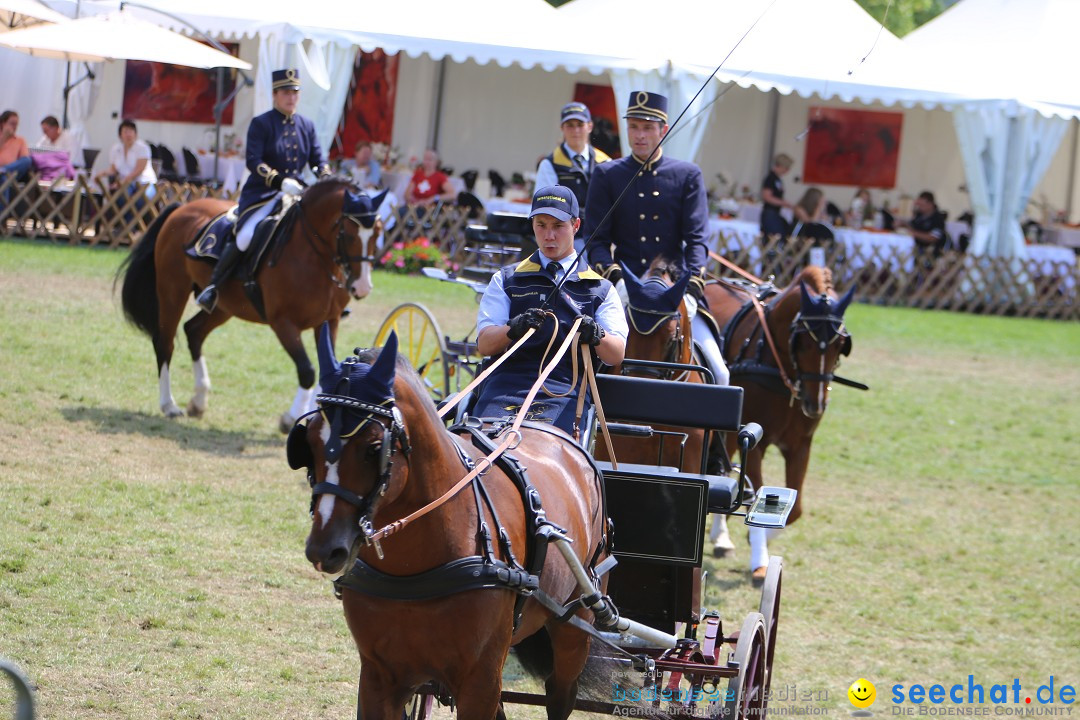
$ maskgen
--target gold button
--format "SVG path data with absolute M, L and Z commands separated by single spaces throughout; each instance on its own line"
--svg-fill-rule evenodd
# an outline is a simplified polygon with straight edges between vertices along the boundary
M 645 214 L 640 214 L 640 219 L 643 220 L 646 218 Z
M 655 176 L 658 174 L 658 171 L 653 170 L 652 174 Z
M 658 196 L 660 195 L 659 191 L 653 191 L 652 194 L 654 196 Z
M 658 244 L 660 241 L 660 237 L 657 236 L 655 239 L 655 240 Z
M 639 197 L 643 198 L 644 197 L 644 193 L 640 192 L 638 193 Z
M 639 177 L 643 176 L 643 174 L 640 170 L 638 174 Z
M 657 215 L 653 215 L 653 218 L 652 218 L 654 221 L 659 219 L 659 216 Z
M 645 242 L 647 238 L 644 236 L 642 236 L 641 239 L 642 242 Z

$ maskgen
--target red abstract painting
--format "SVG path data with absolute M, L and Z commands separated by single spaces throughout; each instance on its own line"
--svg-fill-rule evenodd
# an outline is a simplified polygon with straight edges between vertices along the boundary
M 331 155 L 335 157 L 352 157 L 356 143 L 363 141 L 392 145 L 392 138 L 398 69 L 398 55 L 388 55 L 379 48 L 370 53 L 362 52 L 358 54 L 355 63 L 351 90 L 346 100 L 343 116 Z
M 210 124 L 214 123 L 213 108 L 217 98 L 217 69 L 201 69 L 147 61 L 128 60 L 126 64 L 122 110 L 123 118 L 133 119 Z M 235 70 L 225 68 L 222 97 L 227 97 L 235 85 Z M 223 109 L 222 123 L 227 125 L 233 123 L 233 103 Z M 234 56 L 238 56 L 239 47 L 238 43 L 224 43 L 226 50 Z
M 614 158 L 621 157 L 618 118 L 612 86 L 581 83 L 577 82 L 572 100 L 586 105 L 589 109 L 594 125 L 590 140 L 592 145 Z
M 843 185 L 888 189 L 895 187 L 903 117 L 902 113 L 818 107 L 811 107 L 809 111 L 809 131 L 807 136 L 802 183 L 806 184 Z

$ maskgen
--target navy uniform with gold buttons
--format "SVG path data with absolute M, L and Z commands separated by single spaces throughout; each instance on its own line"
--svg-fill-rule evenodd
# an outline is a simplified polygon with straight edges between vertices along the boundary
M 246 164 L 250 174 L 243 187 L 238 203 L 236 241 L 225 244 L 209 283 L 195 301 L 208 312 L 212 312 L 217 302 L 217 287 L 228 275 L 250 243 L 255 228 L 272 210 L 279 192 L 297 195 L 303 190 L 299 180 L 305 167 L 309 167 L 319 176 L 329 175 L 330 170 L 317 140 L 313 123 L 295 112 L 300 86 L 299 72 L 295 68 L 272 72 L 272 87 L 274 94 L 274 108 L 254 118 L 249 125 L 246 143 Z
M 707 202 L 702 172 L 695 164 L 666 157 L 659 149 L 651 162 L 643 162 L 653 149 L 646 144 L 635 146 L 633 128 L 628 133 L 632 152 L 629 156 L 596 166 L 589 185 L 585 216 L 586 227 L 584 233 L 590 240 L 588 247 L 590 262 L 609 279 L 616 281 L 622 275 L 616 262 L 621 261 L 639 275 L 647 269 L 654 258 L 661 255 L 673 260 L 681 259 L 693 278 L 702 278 L 707 257 Z M 625 118 L 629 120 L 643 120 L 655 125 L 661 139 L 667 130 L 667 99 L 660 94 L 638 91 L 631 94 Z M 600 223 L 630 181 L 632 185 L 606 222 Z

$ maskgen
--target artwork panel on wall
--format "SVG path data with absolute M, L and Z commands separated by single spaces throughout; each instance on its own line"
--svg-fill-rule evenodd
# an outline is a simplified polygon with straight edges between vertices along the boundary
M 901 112 L 870 111 L 841 108 L 811 107 L 809 111 L 809 130 L 807 134 L 802 182 L 806 184 L 842 185 L 887 189 L 895 188 L 899 156 L 903 117 Z
M 202 69 L 148 61 L 126 60 L 122 112 L 124 119 L 209 124 L 215 123 L 213 110 L 217 99 L 217 69 Z M 236 69 L 225 68 L 222 97 L 228 97 L 236 84 Z M 233 121 L 233 102 L 223 109 L 222 124 L 231 125 Z M 222 43 L 228 53 L 238 58 L 239 43 Z
M 615 159 L 621 156 L 618 116 L 613 90 L 610 85 L 600 85 L 584 83 L 576 83 L 572 100 L 583 103 L 589 108 L 594 127 L 590 137 L 591 144 Z

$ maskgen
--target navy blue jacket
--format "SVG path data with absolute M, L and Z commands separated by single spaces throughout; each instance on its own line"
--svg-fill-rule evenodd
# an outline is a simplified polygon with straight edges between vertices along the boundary
M 299 180 L 305 166 L 311 167 L 317 175 L 325 171 L 326 162 L 316 137 L 314 125 L 309 119 L 297 114 L 288 117 L 274 108 L 252 119 L 247 133 L 246 162 L 250 175 L 244 185 L 239 200 L 238 214 L 242 220 L 248 212 L 274 197 L 286 176 Z
M 645 167 L 632 155 L 596 166 L 590 179 L 586 206 L 584 235 L 590 239 L 588 250 L 590 262 L 605 267 L 620 260 L 640 276 L 659 254 L 674 260 L 682 258 L 686 269 L 693 275 L 700 275 L 707 259 L 707 231 L 708 209 L 702 172 L 697 165 L 664 156 Z M 633 184 L 608 220 L 597 227 L 631 179 Z

